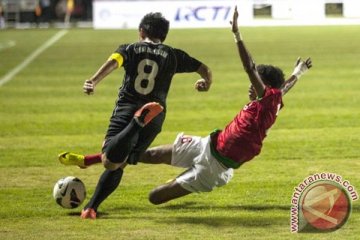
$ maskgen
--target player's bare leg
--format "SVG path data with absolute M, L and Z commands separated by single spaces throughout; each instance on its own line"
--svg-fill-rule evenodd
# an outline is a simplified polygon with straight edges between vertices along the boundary
M 193 193 L 183 188 L 180 184 L 175 181 L 177 180 L 172 180 L 172 181 L 163 185 L 157 187 L 150 192 L 149 196 L 149 200 L 151 203 L 156 205 L 164 203 L 177 198 L 182 197 L 191 193 Z
M 173 199 L 181 197 L 190 194 L 191 192 L 187 190 L 182 187 L 174 180 L 173 180 L 163 185 L 159 186 L 152 190 L 149 196 L 149 201 L 154 204 L 161 204 Z M 139 162 L 150 164 L 166 164 L 171 165 L 172 154 L 173 144 L 167 144 L 169 145 L 164 145 L 148 149 L 140 158 Z
M 147 149 L 141 156 L 139 160 L 139 162 L 141 162 L 147 164 L 166 164 L 171 165 L 172 151 L 173 147 L 172 143 L 167 145 L 163 145 Z

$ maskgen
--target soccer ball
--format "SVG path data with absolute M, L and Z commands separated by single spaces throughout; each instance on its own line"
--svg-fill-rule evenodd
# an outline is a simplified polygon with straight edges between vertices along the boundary
M 84 183 L 78 178 L 71 176 L 70 176 L 59 179 L 55 185 L 53 191 L 53 196 L 57 204 L 63 207 L 63 208 L 67 208 L 70 209 L 75 208 L 82 204 L 86 196 L 86 191 Z

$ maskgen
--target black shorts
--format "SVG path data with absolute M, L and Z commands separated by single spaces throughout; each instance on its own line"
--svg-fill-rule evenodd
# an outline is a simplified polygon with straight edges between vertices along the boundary
M 165 119 L 165 114 L 166 113 L 162 112 L 143 128 L 136 137 L 129 155 L 127 162 L 131 163 L 136 164 L 140 156 L 151 144 L 155 138 L 161 131 L 163 123 Z M 104 153 L 108 143 L 111 139 L 125 128 L 130 122 L 133 118 L 136 111 L 141 108 L 145 104 L 138 104 L 132 103 L 122 102 L 117 104 L 114 110 L 110 119 L 110 123 L 106 134 L 104 144 L 102 148 L 102 152 Z

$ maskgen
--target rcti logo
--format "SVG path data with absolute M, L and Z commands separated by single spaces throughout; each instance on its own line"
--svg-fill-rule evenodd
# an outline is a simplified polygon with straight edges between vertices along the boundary
M 319 174 L 315 174 L 307 178 L 295 188 L 295 191 L 292 197 L 291 220 L 291 232 L 325 232 L 334 231 L 340 228 L 345 224 L 349 217 L 351 212 L 351 207 L 352 201 L 358 200 L 358 196 L 354 187 L 346 180 L 343 181 L 341 176 L 333 173 L 321 173 Z
M 192 7 L 180 8 L 178 9 L 175 17 L 175 21 L 190 21 L 194 20 L 199 21 L 212 21 L 219 20 L 226 21 L 228 18 L 231 8 L 230 6 L 199 6 L 197 7 Z

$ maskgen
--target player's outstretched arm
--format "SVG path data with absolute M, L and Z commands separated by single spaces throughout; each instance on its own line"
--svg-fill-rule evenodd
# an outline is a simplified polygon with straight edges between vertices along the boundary
M 201 79 L 197 80 L 195 84 L 195 89 L 199 91 L 208 91 L 212 83 L 212 73 L 210 68 L 204 64 L 201 64 L 197 72 L 201 77 Z
M 95 89 L 95 86 L 109 74 L 119 66 L 119 62 L 113 59 L 110 59 L 104 63 L 93 76 L 89 79 L 85 80 L 83 87 L 83 89 L 84 93 L 89 94 L 93 94 Z
M 312 61 L 310 57 L 308 58 L 304 61 L 302 61 L 300 57 L 296 61 L 294 70 L 293 72 L 288 80 L 286 80 L 281 90 L 283 96 L 294 86 L 300 77 L 308 71 L 312 66 Z
M 257 96 L 261 98 L 264 94 L 265 90 L 265 85 L 261 79 L 261 78 L 258 72 L 257 73 L 256 65 L 252 58 L 243 41 L 241 34 L 240 34 L 237 21 L 238 21 L 238 15 L 237 6 L 235 6 L 234 14 L 233 15 L 233 19 L 231 23 L 232 27 L 232 31 L 234 35 L 239 55 L 242 62 L 243 66 L 249 77 L 250 81 L 254 88 Z

